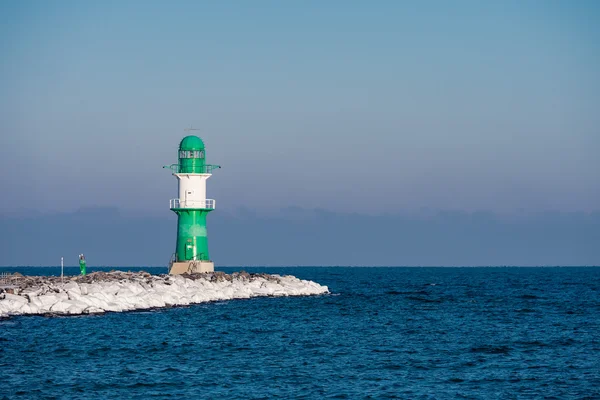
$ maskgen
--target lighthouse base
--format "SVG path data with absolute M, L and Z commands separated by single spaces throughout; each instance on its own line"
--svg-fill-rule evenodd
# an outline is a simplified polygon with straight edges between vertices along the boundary
M 169 270 L 169 274 L 173 275 L 177 275 L 187 273 L 197 273 L 214 272 L 214 263 L 211 261 L 186 261 L 184 262 L 174 262 Z

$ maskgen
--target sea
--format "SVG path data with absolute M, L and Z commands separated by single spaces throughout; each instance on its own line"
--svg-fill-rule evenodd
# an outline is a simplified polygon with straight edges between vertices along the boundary
M 329 286 L 330 294 L 310 297 L 260 298 L 226 301 L 145 311 L 69 317 L 19 316 L 0 320 L 0 399 L 273 399 L 277 398 L 334 399 L 600 399 L 600 268 L 590 267 L 412 267 L 251 267 L 245 268 L 217 268 L 226 272 L 240 271 L 288 274 Z M 0 272 L 17 272 L 30 275 L 60 275 L 60 267 L 24 268 L 0 268 Z M 166 268 L 140 268 L 152 273 L 165 273 Z M 65 268 L 65 274 L 78 274 L 78 268 Z M 88 267 L 88 272 L 112 269 Z M 119 270 L 140 270 L 126 267 Z

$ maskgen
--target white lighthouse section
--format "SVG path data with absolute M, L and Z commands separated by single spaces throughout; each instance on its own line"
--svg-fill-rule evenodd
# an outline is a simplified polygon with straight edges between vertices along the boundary
M 178 180 L 179 198 L 171 200 L 170 208 L 181 208 L 204 209 L 215 209 L 215 199 L 206 199 L 206 180 L 212 176 L 212 174 L 180 173 L 174 173 Z

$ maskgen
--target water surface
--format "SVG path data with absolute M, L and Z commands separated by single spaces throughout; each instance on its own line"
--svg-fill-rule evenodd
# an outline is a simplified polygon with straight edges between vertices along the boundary
M 0 398 L 47 399 L 188 398 L 538 398 L 600 398 L 600 268 L 404 268 L 290 267 L 286 268 L 245 268 L 249 271 L 289 274 L 330 286 L 331 296 L 237 300 L 158 310 L 88 316 L 64 317 L 23 316 L 0 320 Z M 27 274 L 60 274 L 60 268 L 0 268 L 0 270 Z M 152 273 L 165 273 L 165 269 L 145 268 Z M 65 272 L 73 274 L 78 271 L 72 267 Z M 227 273 L 238 269 L 223 268 Z

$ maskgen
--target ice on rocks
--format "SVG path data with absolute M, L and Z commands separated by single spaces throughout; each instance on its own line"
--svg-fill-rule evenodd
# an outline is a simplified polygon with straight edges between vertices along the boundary
M 18 277 L 18 287 L 12 291 L 16 294 L 6 293 L 0 288 L 0 317 L 27 314 L 60 314 L 69 315 L 102 313 L 108 311 L 117 312 L 171 306 L 187 305 L 220 300 L 241 299 L 265 296 L 304 296 L 328 293 L 328 288 L 311 281 L 301 280 L 293 276 L 286 276 L 263 274 L 251 274 L 243 272 L 228 274 L 221 272 L 177 276 L 161 275 L 151 275 L 144 271 L 136 273 L 115 271 L 110 273 L 102 272 L 95 272 L 85 276 L 73 277 L 62 283 L 59 277 Z

